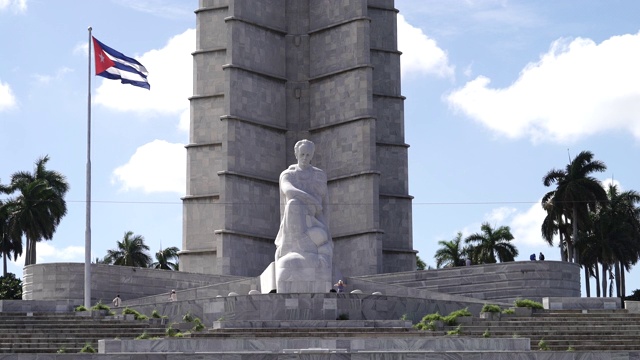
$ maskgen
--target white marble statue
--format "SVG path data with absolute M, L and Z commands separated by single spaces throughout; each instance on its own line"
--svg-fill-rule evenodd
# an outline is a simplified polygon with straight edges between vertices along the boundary
M 276 247 L 275 264 L 275 278 L 278 293 L 328 292 L 332 287 L 332 267 L 333 245 L 329 230 L 328 221 L 329 217 L 327 179 L 326 175 L 322 170 L 312 166 L 310 162 L 313 157 L 315 149 L 314 143 L 308 140 L 300 140 L 294 147 L 297 164 L 292 165 L 280 174 L 281 223 L 275 242 Z

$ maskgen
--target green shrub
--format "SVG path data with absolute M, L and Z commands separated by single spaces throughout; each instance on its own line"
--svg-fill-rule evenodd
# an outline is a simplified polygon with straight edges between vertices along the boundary
M 66 353 L 66 348 L 64 347 L 62 347 L 55 352 L 59 354 L 62 353 Z
M 456 328 L 456 329 L 448 331 L 447 332 L 446 334 L 448 335 L 457 336 L 462 334 L 461 325 L 458 325 Z
M 149 320 L 149 317 L 147 315 L 141 314 L 140 314 L 137 319 L 138 320 Z
M 418 330 L 422 330 L 435 331 L 436 329 L 436 320 L 430 320 L 432 321 L 424 322 L 420 322 L 412 326 L 416 329 Z
M 400 318 L 400 320 L 408 320 L 408 318 L 407 314 L 403 314 Z
M 491 336 L 490 331 L 489 333 L 489 329 L 486 329 L 484 333 L 481 335 L 485 338 L 490 338 Z
M 422 322 L 437 321 L 441 321 L 443 317 L 438 313 L 440 312 L 435 312 L 437 313 L 428 314 L 423 317 L 421 321 Z
M 571 346 L 569 346 L 567 350 L 568 351 L 575 351 L 575 348 Z
M 169 337 L 174 337 L 176 336 L 181 332 L 177 329 L 173 328 L 172 324 L 170 324 L 166 329 L 165 334 Z
M 86 344 L 80 351 L 80 353 L 96 353 L 95 347 L 94 349 L 90 343 L 86 343 Z
M 122 312 L 123 315 L 134 315 L 134 319 L 138 320 L 143 316 L 147 318 L 147 319 L 149 318 L 145 316 L 147 315 L 144 315 L 137 311 L 128 307 L 125 307 Z
M 91 306 L 91 310 L 97 311 L 101 310 L 105 310 L 109 311 L 110 309 L 110 307 L 104 304 L 100 301 L 97 303 L 92 307 Z
M 544 339 L 542 339 L 538 342 L 538 346 L 539 350 L 544 351 L 549 350 L 549 349 L 548 345 Z
M 419 330 L 436 330 L 436 321 L 441 321 L 446 324 L 450 326 L 456 325 L 457 321 L 455 320 L 459 317 L 466 316 L 472 316 L 471 312 L 466 308 L 457 310 L 450 313 L 449 315 L 445 316 L 440 315 L 439 312 L 434 313 L 425 315 L 420 322 L 414 325 L 413 327 Z
M 108 314 L 112 316 L 116 314 L 113 311 L 112 312 L 110 307 L 104 304 L 100 301 L 97 303 L 92 307 L 91 308 L 92 311 L 101 311 L 103 310 L 108 312 Z
M 450 326 L 456 325 L 457 321 L 455 320 L 459 317 L 468 316 L 472 316 L 472 315 L 468 309 L 469 308 L 465 308 L 463 309 L 457 310 L 452 312 L 448 315 L 442 318 L 442 321 L 446 324 Z
M 150 337 L 146 331 L 143 332 L 143 333 L 135 338 L 137 340 L 143 340 L 150 339 Z
M 500 313 L 501 311 L 501 310 L 500 306 L 492 304 L 486 304 L 482 307 L 481 312 L 496 313 Z
M 502 314 L 515 314 L 515 310 L 510 308 L 509 308 L 502 310 Z
M 517 299 L 515 302 L 515 306 L 518 307 L 525 307 L 533 309 L 544 309 L 543 305 L 541 303 L 533 301 L 534 300 L 524 299 Z
M 158 314 L 160 313 L 155 309 L 154 309 L 151 314 L 152 319 L 153 318 L 160 319 L 164 319 L 169 318 L 166 316 Z
M 182 318 L 184 322 L 190 323 L 194 321 L 194 319 L 193 315 L 189 312 L 187 312 Z
M 196 317 L 194 320 L 195 325 L 194 326 L 191 330 L 194 332 L 198 332 L 204 330 L 205 328 L 204 324 L 202 322 L 199 318 Z
M 0 276 L 0 300 L 22 300 L 22 280 L 16 277 L 15 274 L 9 272 L 4 276 Z
M 84 311 L 88 311 L 88 310 L 84 305 L 80 305 L 76 307 L 75 306 L 74 311 L 79 312 Z

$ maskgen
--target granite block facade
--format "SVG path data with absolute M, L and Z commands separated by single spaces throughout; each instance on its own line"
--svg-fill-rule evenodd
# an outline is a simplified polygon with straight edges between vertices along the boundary
M 124 301 L 149 296 L 158 295 L 166 300 L 169 292 L 173 289 L 177 290 L 201 287 L 213 283 L 221 283 L 246 279 L 235 276 L 199 274 L 171 271 L 99 264 L 91 264 L 91 286 L 92 304 L 101 301 L 108 305 L 118 293 Z M 56 300 L 73 302 L 77 305 L 84 303 L 84 263 L 51 263 L 30 265 L 25 267 L 23 273 L 23 300 Z
M 281 337 L 246 339 L 183 339 L 137 341 L 133 340 L 100 340 L 100 352 L 109 353 L 169 352 L 173 353 L 190 352 L 204 353 L 217 351 L 236 352 L 244 352 L 261 350 L 267 352 L 291 352 L 289 359 L 317 359 L 317 355 L 311 351 L 305 355 L 298 356 L 290 349 L 314 349 L 319 352 L 323 350 L 328 355 L 330 350 L 341 350 L 345 353 L 350 352 L 381 352 L 385 350 L 394 353 L 399 352 L 458 352 L 471 351 L 477 353 L 491 350 L 506 352 L 531 350 L 527 339 L 499 339 L 440 337 L 415 338 L 407 339 L 400 336 L 380 338 L 371 338 L 364 336 L 342 339 L 338 337 L 312 338 L 294 337 Z M 400 359 L 409 359 L 416 358 L 425 359 L 425 354 L 419 357 L 404 357 Z M 387 359 L 387 356 L 378 356 L 373 359 Z M 331 359 L 341 358 L 334 356 L 341 354 L 332 354 Z M 367 355 L 363 359 L 373 358 Z
M 219 274 L 258 276 L 273 261 L 274 241 L 280 221 L 278 180 L 280 172 L 294 162 L 293 144 L 306 137 L 316 143 L 316 152 L 313 164 L 327 172 L 332 210 L 331 218 L 337 265 L 345 276 L 414 270 L 416 252 L 412 250 L 411 225 L 411 198 L 408 194 L 407 146 L 404 142 L 403 98 L 400 94 L 400 54 L 397 50 L 396 10 L 393 1 L 379 0 L 201 0 L 196 11 L 197 48 L 194 54 L 194 94 L 191 100 L 191 125 L 190 142 L 187 146 L 187 193 L 184 199 L 183 248 L 180 254 L 181 270 Z
M 190 137 L 197 140 L 197 144 L 210 144 L 215 143 L 220 144 L 225 137 L 225 129 L 220 121 L 220 117 L 224 114 L 224 96 L 213 96 L 204 97 L 193 97 L 190 102 L 192 121 L 193 126 L 190 129 Z M 214 169 L 219 168 L 217 165 L 211 168 Z
M 368 14 L 367 1 L 357 0 L 343 0 L 339 1 L 329 0 L 314 0 L 309 2 L 309 28 L 312 30 L 322 29 L 336 24 L 345 22 L 355 18 L 365 17 Z
M 557 297 L 580 298 L 580 266 L 574 263 L 555 261 L 520 261 L 514 262 L 466 266 L 442 269 L 364 276 L 351 279 L 353 284 L 364 291 L 375 291 L 375 284 L 384 283 L 417 290 L 433 291 L 444 294 L 457 295 L 484 300 L 489 300 L 506 303 L 513 303 L 517 298 L 529 299 L 542 303 L 544 297 Z M 361 283 L 364 279 L 368 283 Z
M 400 146 L 407 146 L 404 142 L 403 99 L 402 97 L 397 97 L 383 96 L 378 94 L 374 94 L 376 101 L 374 101 L 374 109 L 376 117 L 376 142 L 383 143 L 394 144 Z

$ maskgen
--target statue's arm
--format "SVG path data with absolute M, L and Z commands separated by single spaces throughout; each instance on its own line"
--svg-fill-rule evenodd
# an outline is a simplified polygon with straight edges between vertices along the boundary
M 329 221 L 330 207 L 328 193 L 326 173 L 322 172 L 322 177 L 323 189 L 321 195 L 321 202 L 322 210 L 321 214 L 322 218 L 318 219 L 329 228 Z
M 293 199 L 297 199 L 302 201 L 306 204 L 314 204 L 319 205 L 318 200 L 310 194 L 294 186 L 290 180 L 290 174 L 284 172 L 280 178 L 280 191 L 284 194 L 287 201 Z

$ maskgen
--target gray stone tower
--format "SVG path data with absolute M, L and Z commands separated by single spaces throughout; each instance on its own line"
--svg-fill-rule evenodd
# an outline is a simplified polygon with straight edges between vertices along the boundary
M 194 53 L 194 94 L 191 100 L 190 142 L 187 146 L 187 189 L 183 204 L 183 249 L 180 255 L 180 269 L 189 272 L 250 276 L 258 276 L 274 259 L 274 241 L 280 222 L 278 177 L 281 171 L 295 161 L 293 147 L 296 141 L 307 137 L 317 145 L 313 164 L 327 172 L 331 210 L 330 224 L 334 245 L 334 260 L 346 276 L 415 270 L 415 252 L 412 245 L 411 197 L 408 193 L 408 147 L 404 138 L 404 118 L 400 79 L 400 53 L 397 49 L 396 11 L 393 0 L 200 0 L 197 12 L 197 49 Z

